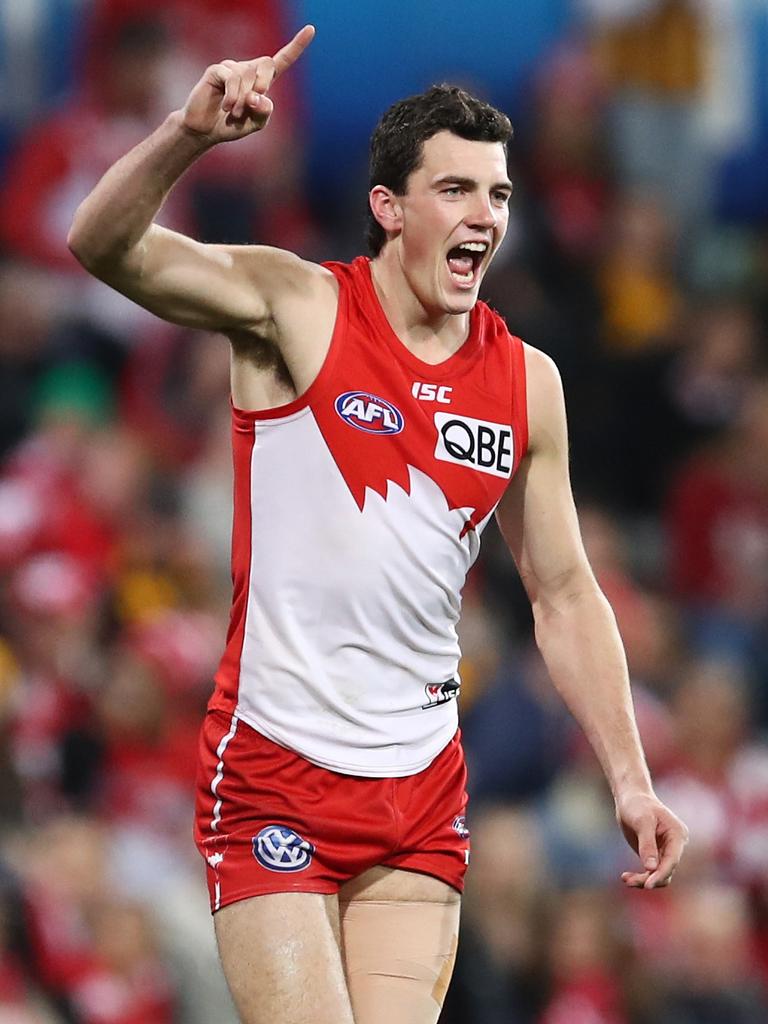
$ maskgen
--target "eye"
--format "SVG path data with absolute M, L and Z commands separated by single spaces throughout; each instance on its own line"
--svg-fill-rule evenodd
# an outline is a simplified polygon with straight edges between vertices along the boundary
M 499 190 L 493 193 L 493 200 L 501 205 L 505 205 L 509 201 L 510 197 L 510 193 L 506 191 Z
M 443 194 L 457 196 L 461 194 L 463 190 L 461 186 L 456 185 L 452 186 L 449 186 L 441 190 Z

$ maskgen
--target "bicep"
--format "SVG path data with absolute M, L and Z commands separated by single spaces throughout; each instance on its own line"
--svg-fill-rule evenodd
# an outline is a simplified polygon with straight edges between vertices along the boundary
M 540 353 L 530 350 L 526 357 L 529 385 L 528 402 L 531 440 L 528 452 L 497 509 L 497 520 L 503 536 L 514 558 L 527 592 L 534 603 L 542 599 L 552 599 L 575 583 L 591 575 L 581 537 L 570 482 L 565 406 L 558 373 L 551 361 Z
M 267 322 L 271 316 L 271 301 L 281 275 L 286 273 L 299 259 L 291 254 L 264 246 L 237 246 L 204 244 L 154 223 L 133 250 L 125 255 L 119 266 L 99 275 L 113 287 L 163 319 L 186 326 L 218 331 L 247 330 Z

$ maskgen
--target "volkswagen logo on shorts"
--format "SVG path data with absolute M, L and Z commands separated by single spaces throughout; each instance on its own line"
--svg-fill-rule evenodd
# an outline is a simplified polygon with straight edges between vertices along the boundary
M 315 846 L 288 827 L 273 824 L 265 827 L 252 840 L 253 853 L 258 862 L 268 870 L 282 872 L 294 872 L 301 871 L 309 865 L 315 850 Z
M 345 422 L 359 430 L 373 434 L 395 434 L 401 432 L 404 426 L 404 418 L 401 412 L 391 403 L 373 394 L 363 391 L 349 391 L 338 396 L 335 402 L 336 412 Z

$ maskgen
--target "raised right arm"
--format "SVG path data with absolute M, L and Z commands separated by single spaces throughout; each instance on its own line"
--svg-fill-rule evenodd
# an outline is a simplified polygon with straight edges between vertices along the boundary
M 216 143 L 241 139 L 267 125 L 273 104 L 266 94 L 273 80 L 298 58 L 314 36 L 314 30 L 308 25 L 274 56 L 247 62 L 226 61 L 208 68 L 191 93 L 184 108 L 169 115 L 165 122 L 148 138 L 111 167 L 77 211 L 67 240 L 72 253 L 90 272 L 162 318 L 186 325 L 227 332 L 257 330 L 274 319 L 274 310 L 281 293 L 290 293 L 302 284 L 302 278 L 317 275 L 317 269 L 292 254 L 270 247 L 206 245 L 155 224 L 154 219 L 173 185 L 198 157 Z

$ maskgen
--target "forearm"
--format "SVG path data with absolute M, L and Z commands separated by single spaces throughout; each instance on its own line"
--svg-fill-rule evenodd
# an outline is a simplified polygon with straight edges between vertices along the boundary
M 572 713 L 583 729 L 599 760 L 615 797 L 622 793 L 636 790 L 651 792 L 651 783 L 636 724 L 624 651 L 612 609 L 596 584 L 588 584 L 556 603 L 534 602 L 536 640 L 554 684 Z
M 68 245 L 75 256 L 88 269 L 98 273 L 117 266 L 140 241 L 152 223 L 173 185 L 197 158 L 209 147 L 206 141 L 183 127 L 180 112 L 173 112 L 153 134 L 130 151 L 110 168 L 77 210 L 68 238 Z

